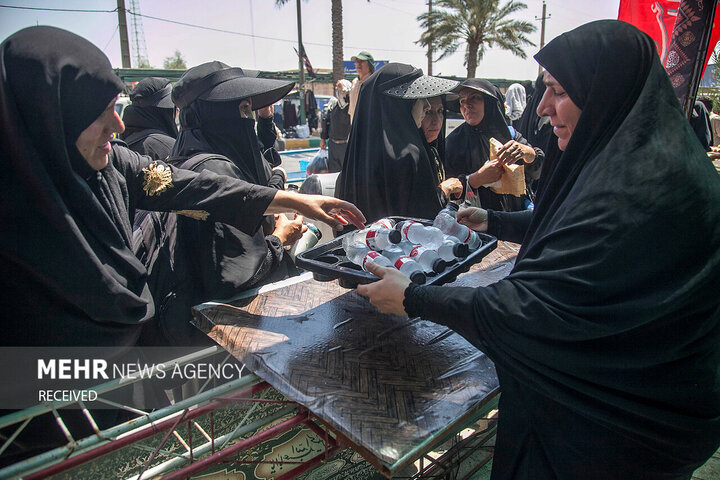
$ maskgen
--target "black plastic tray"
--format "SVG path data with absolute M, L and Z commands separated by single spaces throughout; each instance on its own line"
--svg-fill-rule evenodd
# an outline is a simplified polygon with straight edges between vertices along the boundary
M 296 256 L 296 265 L 306 270 L 313 272 L 314 279 L 318 281 L 329 281 L 338 279 L 341 286 L 347 288 L 354 288 L 359 284 L 365 284 L 377 281 L 378 277 L 368 272 L 363 271 L 361 267 L 353 263 L 346 258 L 342 243 L 344 236 L 354 233 L 355 231 L 341 235 L 332 240 L 301 253 Z M 463 259 L 449 262 L 445 270 L 441 274 L 426 273 L 427 279 L 425 284 L 440 285 L 454 281 L 458 275 L 467 271 L 472 265 L 478 262 L 497 247 L 497 239 L 490 235 L 477 232 L 482 242 L 481 246 Z M 411 220 L 427 225 L 433 225 L 431 220 L 403 217 L 396 217 L 391 218 L 397 222 L 405 220 Z

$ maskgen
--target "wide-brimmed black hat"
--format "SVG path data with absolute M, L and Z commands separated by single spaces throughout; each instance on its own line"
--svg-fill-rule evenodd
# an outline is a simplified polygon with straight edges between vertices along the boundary
M 489 99 L 495 102 L 499 101 L 498 95 L 502 95 L 497 87 L 487 80 L 475 78 L 469 78 L 458 84 L 452 91 L 453 93 L 458 94 L 463 89 L 468 88 L 479 92 Z M 460 112 L 459 96 L 454 97 L 456 98 L 451 99 L 447 102 L 447 106 L 450 111 Z
M 156 77 L 147 77 L 138 82 L 130 94 L 130 99 L 133 105 L 140 107 L 150 107 L 169 108 L 171 109 L 175 107 L 171 98 L 172 85 L 168 79 Z
M 460 83 L 459 81 L 424 75 L 418 77 L 401 84 L 391 87 L 383 91 L 384 94 L 398 98 L 411 99 L 429 98 L 447 94 L 453 91 Z
M 240 67 L 231 67 L 221 62 L 215 61 L 199 65 L 186 71 L 172 89 L 172 101 L 180 108 L 185 107 L 197 99 L 221 102 L 235 100 L 250 99 L 254 110 L 265 107 L 274 103 L 287 95 L 294 86 L 294 82 L 271 79 L 258 78 L 247 75 Z

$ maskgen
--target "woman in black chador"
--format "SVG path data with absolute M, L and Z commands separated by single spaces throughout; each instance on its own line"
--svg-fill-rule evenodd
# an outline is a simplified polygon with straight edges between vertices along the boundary
M 468 182 L 482 207 L 506 211 L 516 211 L 525 209 L 526 196 L 518 196 L 496 193 L 486 186 L 499 180 L 503 170 L 501 163 L 514 164 L 532 164 L 538 156 L 542 156 L 543 151 L 533 148 L 517 130 L 508 128 L 504 114 L 502 95 L 496 87 L 486 80 L 471 78 L 461 83 L 455 90 L 459 95 L 459 109 L 466 121 L 451 132 L 446 141 L 445 167 L 447 176 L 454 177 L 463 174 L 467 176 Z M 490 161 L 489 138 L 494 138 L 505 146 L 499 151 L 500 161 Z
M 130 94 L 132 104 L 126 107 L 123 113 L 123 121 L 126 130 L 118 136 L 132 150 L 157 160 L 165 160 L 169 155 L 179 131 L 175 122 L 175 106 L 171 99 L 172 86 L 166 78 L 148 77 L 139 81 Z
M 686 479 L 720 447 L 720 179 L 687 123 L 651 38 L 628 23 L 606 20 L 587 24 L 554 39 L 534 57 L 546 70 L 544 81 L 547 87 L 537 114 L 549 116 L 557 137 L 543 167 L 534 212 L 488 212 L 473 207 L 458 212 L 459 220 L 473 228 L 523 243 L 510 276 L 485 288 L 417 286 L 388 268 L 369 267 L 384 280 L 357 289 L 383 311 L 422 317 L 449 326 L 490 356 L 496 365 L 502 391 L 492 479 Z
M 272 137 L 267 143 L 272 144 L 275 135 L 272 117 L 272 104 L 284 97 L 293 86 L 293 82 L 245 76 L 243 70 L 215 61 L 196 66 L 184 73 L 173 89 L 173 98 L 180 107 L 180 119 L 182 128 L 168 163 L 198 172 L 208 171 L 244 180 L 255 185 L 270 186 L 283 191 L 285 178 L 282 169 L 273 170 L 261 153 L 252 110 L 258 111 L 258 132 L 263 138 Z M 302 234 L 302 217 L 290 220 L 283 215 L 276 215 L 266 226 L 267 234 L 261 229 L 250 233 L 221 222 L 203 222 L 184 217 L 177 220 L 177 239 L 179 250 L 175 265 L 182 261 L 189 274 L 175 295 L 170 296 L 165 292 L 153 292 L 154 296 L 169 299 L 160 319 L 166 335 L 178 342 L 188 340 L 188 333 L 196 329 L 190 325 L 192 305 L 212 299 L 230 298 L 240 291 L 282 279 L 298 273 L 283 246 L 293 244 Z
M 336 196 L 357 204 L 368 220 L 373 221 L 389 215 L 432 219 L 444 205 L 443 193 L 439 188 L 437 165 L 430 157 L 420 126 L 428 103 L 426 99 L 447 93 L 457 82 L 422 75 L 422 71 L 409 65 L 390 63 L 381 68 L 363 82 L 353 120 L 343 169 L 338 178 Z

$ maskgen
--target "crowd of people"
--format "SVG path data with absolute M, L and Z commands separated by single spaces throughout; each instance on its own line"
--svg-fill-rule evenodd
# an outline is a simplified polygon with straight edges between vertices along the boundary
M 369 264 L 380 281 L 357 289 L 383 312 L 422 317 L 450 327 L 489 355 L 496 364 L 502 392 L 493 478 L 686 478 L 720 446 L 720 177 L 716 174 L 703 147 L 682 112 L 650 37 L 622 22 L 600 20 L 551 40 L 535 57 L 546 70 L 534 83 L 514 84 L 505 93 L 484 79 L 450 80 L 426 75 L 411 65 L 391 62 L 376 71 L 370 52 L 354 56 L 358 78 L 336 82 L 336 95 L 320 119 L 330 172 L 338 172 L 336 198 L 285 191 L 286 174 L 278 160 L 272 105 L 288 95 L 295 83 L 246 75 L 243 69 L 215 61 L 189 68 L 175 85 L 158 77 L 137 82 L 122 120 L 113 107 L 124 86 L 100 49 L 75 34 L 52 27 L 31 27 L 13 34 L 0 45 L 0 96 L 2 175 L 0 254 L 0 307 L 5 313 L 3 346 L 107 346 L 110 356 L 132 345 L 202 345 L 210 340 L 190 325 L 191 306 L 295 275 L 298 271 L 285 249 L 301 238 L 304 217 L 324 222 L 339 231 L 391 216 L 432 219 L 452 199 L 464 206 L 456 216 L 461 224 L 522 245 L 509 277 L 485 288 L 418 286 L 396 271 Z M 525 177 L 522 192 L 507 193 L 497 186 L 511 168 Z M 445 138 L 447 111 L 461 112 L 465 122 Z M 155 246 L 147 244 L 158 224 L 171 241 Z M 502 144 L 491 152 L 492 138 Z

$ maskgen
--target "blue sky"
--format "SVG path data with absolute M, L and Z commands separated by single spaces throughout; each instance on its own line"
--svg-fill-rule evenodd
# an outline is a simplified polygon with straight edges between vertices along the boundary
M 227 33 L 205 30 L 144 17 L 142 21 L 149 61 L 154 67 L 161 67 L 164 59 L 178 49 L 190 66 L 213 60 L 219 60 L 234 66 L 266 70 L 283 70 L 297 68 L 297 58 L 293 51 L 297 38 L 295 0 L 279 9 L 274 6 L 274 0 L 138 0 L 141 14 L 148 16 L 235 32 Z M 370 51 L 376 59 L 408 63 L 427 70 L 425 51 L 414 43 L 421 35 L 416 17 L 427 10 L 426 0 L 343 0 L 344 50 L 346 60 L 362 49 Z M 0 8 L 0 38 L 5 38 L 19 29 L 37 24 L 57 26 L 74 32 L 90 40 L 106 53 L 114 66 L 120 66 L 120 52 L 116 13 L 57 12 Z M 546 43 L 559 34 L 593 20 L 617 17 L 619 0 L 546 0 L 550 17 L 546 24 Z M 311 62 L 315 68 L 331 68 L 331 47 L 330 0 L 302 0 L 303 40 Z M 489 50 L 478 68 L 476 76 L 494 78 L 535 79 L 537 66 L 532 57 L 539 47 L 527 47 L 528 58 L 524 60 L 500 50 Z M 110 11 L 116 7 L 116 0 L 65 0 L 61 2 L 45 0 L 0 0 L 0 5 L 49 8 L 103 10 Z M 463 53 L 461 49 L 451 57 L 435 63 L 433 74 L 464 76 Z M 526 0 L 529 9 L 517 14 L 516 18 L 533 22 L 539 27 L 531 39 L 538 45 L 540 41 L 540 22 L 535 20 L 542 13 L 542 0 Z M 126 7 L 130 8 L 131 0 L 125 0 Z

